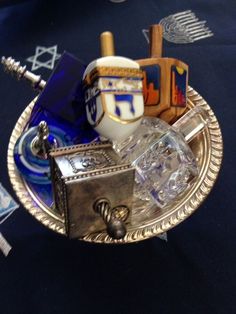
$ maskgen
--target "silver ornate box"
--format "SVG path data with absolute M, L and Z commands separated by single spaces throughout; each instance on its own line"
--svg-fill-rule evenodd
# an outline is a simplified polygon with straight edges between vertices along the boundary
M 130 164 L 122 163 L 119 157 L 112 148 L 111 144 L 107 142 L 101 143 L 84 144 L 56 149 L 50 152 L 50 161 L 54 200 L 56 209 L 65 217 L 66 234 L 71 238 L 78 238 L 90 233 L 97 232 L 109 228 L 109 222 L 117 220 L 113 227 L 123 222 L 125 224 L 130 221 L 132 206 L 134 178 L 135 170 Z M 125 234 L 124 234 L 114 238 L 120 238 Z

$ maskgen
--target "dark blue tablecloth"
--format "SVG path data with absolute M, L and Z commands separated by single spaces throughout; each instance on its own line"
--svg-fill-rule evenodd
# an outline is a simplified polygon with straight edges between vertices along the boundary
M 190 83 L 209 103 L 217 116 L 221 126 L 224 140 L 224 156 L 223 165 L 217 183 L 207 199 L 194 215 L 168 233 L 168 243 L 155 238 L 139 243 L 120 246 L 93 245 L 77 241 L 70 241 L 43 226 L 21 207 L 0 227 L 0 231 L 14 248 L 6 259 L 0 252 L 0 314 L 35 313 L 126 313 L 161 314 L 165 313 L 218 314 L 223 313 L 232 314 L 236 312 L 235 292 L 236 288 L 236 255 L 235 251 L 236 231 L 235 151 L 236 141 L 235 123 L 236 113 L 235 97 L 236 84 L 236 0 L 198 0 L 167 1 L 161 0 L 128 0 L 117 5 L 107 0 L 67 1 L 25 1 L 14 5 L 6 1 L 0 2 L 0 55 L 12 56 L 30 68 L 32 64 L 25 60 L 34 54 L 36 46 L 51 47 L 57 45 L 57 52 L 61 54 L 65 49 L 87 63 L 100 56 L 98 38 L 102 31 L 109 30 L 113 32 L 115 37 L 117 54 L 136 59 L 144 58 L 148 53 L 147 43 L 142 31 L 169 14 L 190 9 L 202 20 L 206 19 L 208 25 L 214 33 L 213 37 L 185 45 L 180 45 L 164 42 L 164 55 L 181 59 L 188 63 L 190 68 Z M 7 146 L 13 128 L 21 112 L 36 94 L 26 83 L 16 81 L 0 70 L 0 131 L 1 137 L 0 180 L 7 190 L 15 197 L 7 173 Z M 34 72 L 47 79 L 52 71 L 45 68 L 40 68 Z

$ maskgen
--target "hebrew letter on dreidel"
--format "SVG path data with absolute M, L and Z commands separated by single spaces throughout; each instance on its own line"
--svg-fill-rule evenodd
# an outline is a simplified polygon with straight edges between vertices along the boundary
M 114 95 L 115 99 L 115 103 L 116 105 L 115 110 L 115 114 L 120 117 L 122 116 L 122 112 L 121 107 L 123 102 L 128 104 L 128 109 L 126 106 L 125 110 L 126 109 L 125 111 L 127 111 L 132 115 L 136 114 L 135 113 L 135 109 L 133 103 L 133 95 L 129 94 L 124 94 L 118 95 L 116 94 Z M 124 103 L 123 106 L 124 108 Z

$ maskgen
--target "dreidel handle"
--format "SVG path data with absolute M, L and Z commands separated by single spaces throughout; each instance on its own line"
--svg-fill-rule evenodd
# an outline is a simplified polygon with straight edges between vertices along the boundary
M 155 25 L 151 25 L 149 31 L 149 39 L 150 43 L 149 45 L 150 53 L 150 57 L 153 58 L 161 58 L 162 56 L 163 37 L 163 30 L 162 25 L 158 24 L 153 24 Z
M 108 31 L 101 33 L 100 37 L 101 55 L 103 57 L 109 56 L 113 56 L 115 55 L 114 42 L 114 38 L 112 33 Z
M 38 126 L 37 134 L 36 135 L 33 139 L 30 145 L 33 156 L 34 155 L 41 159 L 46 160 L 48 159 L 49 150 L 57 148 L 58 146 L 57 140 L 51 135 L 51 141 L 49 140 L 50 132 L 49 128 L 46 121 L 41 121 Z
M 111 208 L 109 200 L 105 198 L 101 198 L 94 203 L 94 208 L 95 212 L 99 213 L 107 227 L 107 231 L 108 235 L 114 239 L 120 239 L 124 237 L 125 236 L 127 232 L 125 224 L 123 220 L 115 217 L 113 213 L 114 209 Z

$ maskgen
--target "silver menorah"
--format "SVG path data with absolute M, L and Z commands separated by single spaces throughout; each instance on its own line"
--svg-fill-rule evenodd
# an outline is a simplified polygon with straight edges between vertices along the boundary
M 190 10 L 185 11 L 181 12 L 165 17 L 159 22 L 163 27 L 163 36 L 167 41 L 175 43 L 191 43 L 214 35 L 212 31 L 206 25 L 207 20 L 200 21 L 198 17 Z

